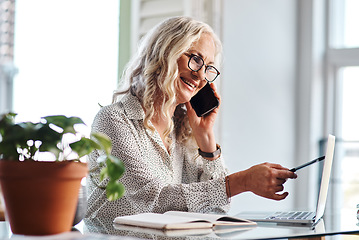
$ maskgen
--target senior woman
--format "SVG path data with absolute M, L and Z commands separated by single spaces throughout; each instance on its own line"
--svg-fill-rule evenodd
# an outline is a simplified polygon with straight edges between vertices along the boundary
M 161 213 L 171 210 L 198 212 L 228 212 L 230 198 L 242 192 L 250 191 L 260 196 L 276 200 L 284 199 L 289 193 L 283 191 L 283 185 L 288 178 L 295 178 L 296 174 L 277 164 L 265 163 L 254 166 L 246 170 L 228 175 L 221 156 L 221 149 L 215 138 L 213 129 L 219 107 L 202 117 L 197 116 L 189 101 L 195 94 L 209 82 L 216 96 L 221 101 L 213 82 L 219 75 L 218 66 L 221 49 L 221 44 L 218 38 L 207 24 L 188 17 L 174 17 L 161 22 L 145 35 L 136 54 L 128 64 L 121 81 L 123 87 L 115 92 L 113 104 L 101 108 L 94 120 L 92 131 L 103 133 L 110 137 L 113 143 L 113 153 L 125 163 L 126 171 L 121 180 L 126 189 L 125 195 L 118 200 L 111 202 L 107 200 L 105 191 L 97 186 L 105 184 L 99 181 L 98 175 L 100 170 L 94 171 L 88 179 L 88 201 L 87 218 L 108 217 L 112 219 L 118 216 L 149 212 Z M 96 169 L 99 152 L 93 152 L 89 159 L 90 169 Z

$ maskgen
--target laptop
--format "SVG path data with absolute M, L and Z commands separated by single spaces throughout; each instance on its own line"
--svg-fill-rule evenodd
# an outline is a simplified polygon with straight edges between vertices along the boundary
M 328 137 L 326 149 L 320 187 L 319 192 L 319 197 L 317 203 L 316 212 L 304 211 L 269 212 L 247 211 L 241 212 L 235 216 L 237 217 L 243 218 L 257 222 L 269 222 L 289 224 L 314 225 L 323 217 L 326 203 L 329 184 L 331 171 L 334 152 L 335 140 L 335 136 L 329 135 Z

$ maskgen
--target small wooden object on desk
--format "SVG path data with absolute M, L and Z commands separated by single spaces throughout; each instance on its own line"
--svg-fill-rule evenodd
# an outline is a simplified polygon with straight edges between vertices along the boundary
M 3 205 L 1 201 L 0 202 L 0 221 L 5 221 L 5 213 Z
M 296 240 L 325 240 L 325 236 L 312 236 L 314 237 L 302 238 L 296 238 Z

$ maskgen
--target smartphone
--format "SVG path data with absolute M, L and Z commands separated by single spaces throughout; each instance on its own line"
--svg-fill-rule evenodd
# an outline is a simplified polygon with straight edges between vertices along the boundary
M 195 111 L 198 117 L 201 117 L 207 114 L 219 106 L 219 100 L 215 97 L 214 92 L 208 82 L 198 93 L 191 98 L 190 102 L 192 107 Z

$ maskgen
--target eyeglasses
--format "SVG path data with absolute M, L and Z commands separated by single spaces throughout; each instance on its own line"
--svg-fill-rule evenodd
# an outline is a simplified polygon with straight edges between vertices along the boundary
M 193 54 L 189 54 L 185 53 L 185 55 L 189 57 L 188 65 L 189 69 L 195 72 L 198 72 L 204 65 L 205 67 L 205 79 L 209 82 L 213 82 L 217 77 L 220 73 L 214 66 L 205 64 L 203 58 L 197 55 Z

